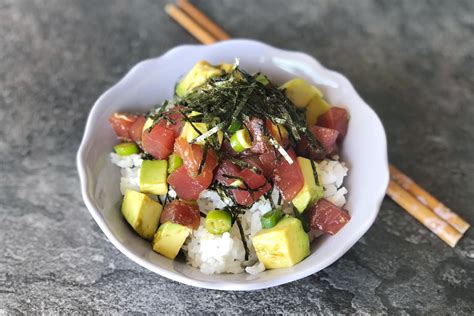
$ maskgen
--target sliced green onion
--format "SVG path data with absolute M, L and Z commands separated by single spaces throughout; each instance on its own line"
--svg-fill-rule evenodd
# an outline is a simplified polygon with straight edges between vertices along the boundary
M 279 221 L 282 217 L 282 213 L 280 209 L 273 209 L 273 210 L 264 214 L 261 218 L 261 222 L 262 228 L 271 228 L 275 226 Z
M 175 153 L 174 153 L 170 155 L 168 159 L 168 173 L 170 174 L 183 165 L 183 161 L 179 155 Z
M 245 129 L 240 129 L 233 134 L 230 140 L 230 143 L 232 148 L 235 152 L 239 153 L 247 149 L 252 147 L 252 143 L 248 131 Z
M 267 86 L 270 82 L 268 78 L 264 75 L 260 73 L 258 73 L 258 74 L 255 78 L 255 80 L 259 81 L 261 83 L 265 86 Z
M 205 222 L 205 227 L 208 232 L 212 234 L 222 234 L 231 230 L 232 224 L 232 219 L 231 215 L 227 212 L 223 210 L 213 210 L 208 212 Z
M 232 134 L 236 132 L 240 129 L 242 124 L 239 122 L 234 120 L 229 127 L 228 130 L 229 133 Z
M 139 149 L 137 145 L 134 143 L 130 143 L 122 143 L 115 146 L 114 147 L 115 152 L 121 156 L 126 156 L 139 153 Z

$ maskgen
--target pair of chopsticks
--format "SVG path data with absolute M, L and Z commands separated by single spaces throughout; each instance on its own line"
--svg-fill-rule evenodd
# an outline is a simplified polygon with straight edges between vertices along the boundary
M 387 191 L 387 195 L 406 211 L 450 246 L 454 247 L 463 235 L 468 229 L 470 225 L 458 215 L 452 211 L 395 167 L 390 164 L 390 181 Z M 230 39 L 229 35 L 216 24 L 207 17 L 187 0 L 176 0 L 177 5 L 169 4 L 165 6 L 165 11 L 179 24 L 198 40 L 204 44 L 211 44 L 220 41 Z

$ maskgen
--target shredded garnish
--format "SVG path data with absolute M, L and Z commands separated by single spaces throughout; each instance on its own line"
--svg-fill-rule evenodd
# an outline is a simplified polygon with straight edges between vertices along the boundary
M 193 139 L 190 143 L 195 143 L 200 142 L 204 140 L 210 136 L 216 133 L 220 130 L 220 126 L 216 126 L 214 127 L 203 134 Z

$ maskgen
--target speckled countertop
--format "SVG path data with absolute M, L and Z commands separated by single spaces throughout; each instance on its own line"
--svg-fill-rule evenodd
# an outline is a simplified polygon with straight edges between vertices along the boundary
M 388 199 L 384 201 L 377 221 L 364 237 L 340 260 L 325 270 L 297 282 L 257 292 L 222 292 L 192 288 L 160 277 L 133 263 L 111 245 L 90 216 L 81 199 L 75 159 L 88 112 L 97 97 L 140 60 L 159 55 L 175 45 L 196 41 L 163 13 L 164 1 L 145 0 L 129 1 L 0 0 L 0 313 L 89 311 L 102 313 L 121 312 L 304 312 L 319 313 L 472 314 L 474 307 L 474 229 L 470 230 L 455 249 L 449 248 Z M 283 48 L 305 51 L 319 59 L 322 63 L 347 75 L 365 100 L 372 105 L 383 121 L 388 135 L 390 160 L 474 224 L 474 1 L 294 1 L 197 1 L 199 6 L 235 37 L 255 38 Z

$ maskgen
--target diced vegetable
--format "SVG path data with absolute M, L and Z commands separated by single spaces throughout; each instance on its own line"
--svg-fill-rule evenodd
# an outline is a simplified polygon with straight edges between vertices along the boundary
M 342 141 L 346 135 L 348 127 L 349 121 L 349 116 L 348 111 L 344 109 L 339 107 L 331 107 L 329 110 L 318 118 L 317 125 L 328 128 L 336 130 L 339 132 L 338 139 L 337 137 L 338 142 Z
M 234 134 L 236 132 L 241 128 L 242 124 L 239 122 L 234 120 L 229 127 L 227 131 L 229 132 L 227 133 Z
M 265 213 L 261 218 L 261 224 L 263 229 L 271 228 L 275 226 L 280 220 L 282 216 L 282 213 L 280 209 L 274 209 L 269 212 Z
M 114 146 L 114 148 L 115 152 L 121 156 L 126 156 L 139 153 L 139 149 L 137 145 L 134 143 L 121 143 L 119 144 Z
M 292 202 L 296 209 L 301 213 L 303 213 L 307 207 L 322 197 L 324 193 L 323 185 L 319 176 L 319 170 L 317 164 L 311 162 L 311 160 L 301 157 L 297 157 L 297 162 L 301 169 L 304 179 L 304 184 L 302 188 L 298 193 L 293 199 Z M 318 181 L 319 185 L 316 184 L 313 168 L 313 164 L 319 177 Z
M 158 226 L 159 219 L 162 211 L 162 207 L 161 204 L 153 200 L 146 195 L 142 193 L 131 190 L 127 190 L 125 193 L 122 205 L 121 211 L 123 215 L 132 228 L 142 237 L 146 239 L 152 238 Z
M 279 190 L 286 201 L 291 201 L 296 195 L 300 191 L 304 184 L 304 178 L 301 169 L 299 165 L 296 161 L 296 155 L 292 149 L 288 151 L 289 156 L 294 160 L 293 164 L 289 164 L 285 159 L 281 159 L 278 163 L 275 169 L 274 181 Z
M 194 122 L 191 124 L 190 122 L 186 122 L 182 130 L 180 137 L 186 139 L 186 141 L 190 142 L 202 134 L 206 133 L 208 130 L 207 124 L 206 123 L 202 123 Z M 205 141 L 203 140 L 195 143 L 199 145 L 204 145 Z M 199 134 L 197 130 L 201 131 L 200 132 Z
M 277 225 L 272 228 L 262 230 L 252 237 L 252 242 L 257 254 L 259 261 L 263 263 L 266 269 L 271 269 L 290 267 L 298 263 L 310 254 L 309 238 L 306 232 L 304 231 L 300 220 L 292 217 L 284 217 Z
M 172 153 L 168 158 L 168 173 L 170 174 L 183 165 L 183 161 L 179 155 L 175 153 Z
M 165 194 L 168 192 L 167 173 L 167 160 L 143 160 L 140 170 L 140 191 L 142 192 L 159 195 Z
M 186 201 L 180 200 L 172 200 L 166 204 L 161 215 L 160 219 L 160 223 L 171 222 L 185 226 L 195 230 L 198 229 L 200 222 L 200 215 L 199 208 L 195 202 Z
M 177 255 L 184 244 L 184 243 L 191 232 L 189 228 L 181 225 L 170 222 L 166 222 L 160 226 L 154 237 L 152 246 L 153 250 L 161 254 L 170 259 L 174 259 Z
M 319 89 L 300 78 L 296 78 L 287 82 L 279 88 L 284 89 L 286 96 L 299 108 L 305 108 L 309 104 L 310 100 L 317 96 L 322 97 L 323 95 Z
M 176 87 L 176 96 L 183 97 L 194 89 L 202 85 L 210 78 L 219 76 L 226 72 L 230 72 L 234 65 L 228 64 L 223 64 L 216 66 L 211 65 L 205 61 L 199 61 L 186 75 L 178 84 Z
M 319 96 L 315 96 L 309 103 L 306 108 L 306 112 L 305 113 L 307 125 L 310 126 L 316 124 L 318 117 L 325 113 L 330 109 L 330 105 L 321 97 Z
M 246 129 L 240 129 L 233 134 L 230 140 L 230 145 L 231 143 L 232 148 L 235 152 L 239 153 L 247 149 L 252 147 L 252 140 L 251 142 L 250 136 Z
M 206 230 L 210 233 L 219 235 L 224 233 L 230 231 L 232 226 L 232 220 L 231 215 L 227 212 L 223 210 L 213 210 L 208 212 L 205 222 L 205 226 Z
M 342 209 L 325 199 L 320 199 L 312 208 L 308 209 L 307 213 L 307 217 L 311 227 L 332 235 L 336 234 L 350 219 L 350 216 L 347 211 Z
M 206 123 L 196 122 L 187 122 L 189 121 L 185 122 L 181 132 L 180 137 L 186 139 L 187 142 L 194 142 L 199 145 L 203 145 L 205 144 L 205 140 L 196 141 L 195 139 L 204 134 L 208 132 L 208 126 Z M 195 111 L 193 111 L 186 116 L 191 117 L 195 117 L 201 115 L 202 113 Z
M 270 83 L 269 79 L 268 78 L 268 77 L 263 74 L 260 73 L 254 78 L 265 86 L 269 85 Z
M 155 125 L 149 133 L 146 129 L 143 133 L 142 138 L 142 145 L 145 151 L 150 154 L 157 159 L 167 159 L 173 150 L 173 146 L 175 139 L 175 135 L 173 131 L 159 125 Z

